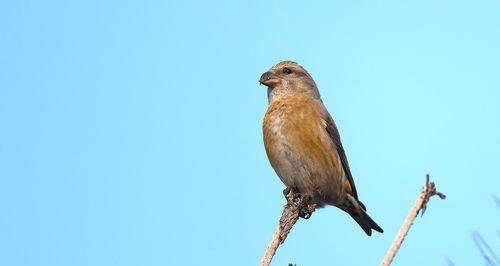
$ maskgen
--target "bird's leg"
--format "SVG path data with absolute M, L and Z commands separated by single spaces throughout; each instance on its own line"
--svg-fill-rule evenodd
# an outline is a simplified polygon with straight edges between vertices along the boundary
M 289 200 L 288 196 L 290 193 L 294 194 L 296 190 L 292 187 L 294 186 L 288 186 L 283 190 L 283 194 L 287 200 Z
M 282 192 L 287 200 L 287 205 L 291 206 L 298 211 L 298 215 L 304 219 L 308 219 L 315 210 L 316 208 L 316 204 L 312 202 L 312 195 L 304 193 L 299 193 L 295 191 L 297 191 L 293 186 L 289 186 Z

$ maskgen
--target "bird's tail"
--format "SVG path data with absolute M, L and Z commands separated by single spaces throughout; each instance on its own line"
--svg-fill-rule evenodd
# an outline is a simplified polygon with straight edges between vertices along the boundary
M 368 236 L 371 236 L 372 230 L 372 229 L 381 233 L 383 233 L 383 229 L 367 214 L 363 204 L 357 200 L 353 198 L 351 199 L 356 202 L 347 208 L 347 211 L 352 218 L 356 221 Z

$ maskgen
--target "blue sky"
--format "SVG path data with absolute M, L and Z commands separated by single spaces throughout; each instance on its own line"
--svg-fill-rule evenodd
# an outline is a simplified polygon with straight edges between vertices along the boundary
M 425 216 L 417 220 L 393 265 L 445 265 L 445 255 L 458 265 L 478 265 L 483 262 L 469 234 L 477 229 L 494 248 L 498 247 L 499 214 L 491 195 L 499 194 L 500 122 L 500 1 L 325 1 L 317 4 L 300 1 L 253 1 L 247 4 L 234 1 L 18 1 L 0 2 L 0 240 L 0 265 L 256 265 L 276 226 L 284 203 L 283 186 L 267 161 L 262 142 L 261 123 L 267 106 L 266 89 L 257 82 L 260 75 L 280 60 L 294 60 L 305 66 L 316 80 L 325 103 L 337 122 L 360 196 L 372 216 L 386 231 L 368 238 L 349 216 L 333 207 L 317 210 L 309 221 L 300 220 L 274 259 L 274 266 L 291 262 L 303 265 L 377 265 L 383 257 L 424 182 L 425 174 L 430 173 L 439 190 L 449 195 L 445 201 L 433 199 Z

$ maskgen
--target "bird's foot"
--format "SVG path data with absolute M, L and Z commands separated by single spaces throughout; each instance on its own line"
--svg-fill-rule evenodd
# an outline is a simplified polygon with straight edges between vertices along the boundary
M 316 209 L 316 205 L 313 201 L 312 195 L 304 193 L 300 193 L 296 192 L 295 188 L 291 187 L 287 187 L 283 192 L 287 200 L 287 205 L 293 206 L 293 208 L 297 209 L 299 216 L 307 220 Z

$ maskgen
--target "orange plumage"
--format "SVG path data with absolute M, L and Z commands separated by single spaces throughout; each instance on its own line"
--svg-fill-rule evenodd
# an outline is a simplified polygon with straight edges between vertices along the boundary
M 271 164 L 287 187 L 296 187 L 305 192 L 309 192 L 314 196 L 322 199 L 316 203 L 322 205 L 326 202 L 332 204 L 341 201 L 344 194 L 340 191 L 343 187 L 343 177 L 340 159 L 337 153 L 331 152 L 333 144 L 329 137 L 321 132 L 321 128 L 324 123 L 313 99 L 306 96 L 285 96 L 271 103 L 265 116 L 263 129 L 264 133 L 264 142 L 267 154 Z M 295 163 L 302 166 L 298 169 L 291 165 Z M 288 178 L 299 175 L 299 171 L 301 178 Z M 321 191 L 327 189 L 328 191 Z
M 307 71 L 296 63 L 289 61 L 285 61 L 278 64 L 262 75 L 260 82 L 268 87 L 269 106 L 263 121 L 263 130 L 265 149 L 272 166 L 284 184 L 289 188 L 293 188 L 299 192 L 311 195 L 314 202 L 320 206 L 333 205 L 349 213 L 369 236 L 372 228 L 382 233 L 383 231 L 367 214 L 364 206 L 359 200 L 339 134 L 333 120 L 321 101 L 319 92 L 314 81 Z

